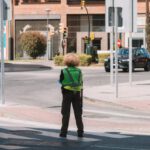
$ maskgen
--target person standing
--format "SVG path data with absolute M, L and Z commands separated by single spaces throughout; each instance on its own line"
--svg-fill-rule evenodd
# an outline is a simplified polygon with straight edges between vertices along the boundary
M 62 125 L 60 135 L 60 137 L 66 137 L 67 135 L 69 122 L 71 105 L 72 104 L 74 112 L 77 128 L 78 128 L 77 133 L 78 137 L 83 137 L 84 129 L 83 130 L 82 112 L 82 94 L 83 84 L 82 73 L 80 69 L 76 67 L 79 65 L 79 58 L 76 54 L 72 53 L 68 53 L 64 58 L 64 63 L 67 67 L 61 70 L 59 82 L 61 83 L 62 87 L 61 86 L 63 100 L 62 101 L 62 106 L 61 110 L 62 118 Z

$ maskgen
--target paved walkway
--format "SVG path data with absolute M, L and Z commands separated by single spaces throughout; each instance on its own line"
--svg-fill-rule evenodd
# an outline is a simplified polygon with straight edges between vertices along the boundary
M 113 86 L 109 85 L 103 86 L 99 86 L 89 87 L 85 88 L 84 92 L 84 96 L 90 99 L 100 101 L 104 101 L 119 104 L 141 110 L 150 112 L 150 80 L 148 81 L 132 82 L 132 85 L 129 85 L 129 83 L 126 83 L 118 84 L 118 97 L 116 97 L 116 90 L 115 85 Z

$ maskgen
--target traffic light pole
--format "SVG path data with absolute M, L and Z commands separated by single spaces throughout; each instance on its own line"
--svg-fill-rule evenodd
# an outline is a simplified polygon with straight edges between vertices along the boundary
M 130 27 L 129 38 L 129 83 L 131 87 L 132 85 L 132 71 L 134 70 L 133 66 L 134 68 L 133 64 L 134 65 L 132 61 L 132 39 L 133 25 L 133 18 L 134 20 L 133 15 L 133 0 L 131 0 L 131 6 L 130 4 L 131 8 L 131 16 L 132 14 L 131 21 L 132 23 Z
M 87 14 L 88 20 L 88 41 L 89 39 L 88 43 L 90 40 L 90 18 L 88 10 L 86 6 L 84 6 Z
M 88 43 L 86 45 L 86 52 L 87 54 L 91 54 L 90 47 L 90 18 L 87 7 L 85 6 L 84 6 L 87 14 L 88 20 Z
M 82 0 L 81 2 L 84 2 L 84 4 L 82 5 L 81 9 L 84 7 L 86 11 L 88 19 L 88 43 L 86 45 L 86 52 L 87 54 L 91 54 L 90 45 L 90 18 L 88 10 L 85 4 L 85 3 L 86 2 Z
M 118 26 L 117 11 L 117 7 L 115 7 L 115 98 L 118 98 L 118 55 L 117 51 L 118 47 L 117 45 L 118 33 Z
M 0 101 L 1 99 L 1 104 L 4 104 L 5 103 L 4 94 L 4 55 L 3 40 L 3 3 L 4 5 L 3 0 L 1 0 L 0 3 L 0 42 L 1 56 L 1 76 L 0 81 L 1 79 L 0 83 L 1 81 L 0 85 L 1 83 L 0 95 L 1 93 L 0 97 L 1 95 L 0 99 L 1 97 Z
M 113 17 L 112 21 L 113 19 L 112 32 L 110 34 L 110 46 L 111 44 L 110 49 L 110 82 L 111 86 L 113 86 L 114 80 L 114 75 L 113 62 L 113 57 L 114 43 L 115 42 L 114 39 L 114 22 L 115 18 L 114 13 L 114 0 L 112 0 L 113 15 Z

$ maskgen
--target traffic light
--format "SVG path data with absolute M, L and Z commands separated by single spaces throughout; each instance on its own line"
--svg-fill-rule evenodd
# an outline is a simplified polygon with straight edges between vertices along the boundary
M 121 48 L 121 40 L 119 39 L 118 38 L 117 43 L 118 48 Z
M 84 38 L 83 36 L 84 43 L 87 44 L 88 44 L 88 37 L 86 35 Z
M 90 35 L 90 39 L 93 40 L 94 40 L 95 36 L 94 32 L 91 32 Z
M 62 33 L 63 33 L 64 27 L 63 23 L 59 23 L 59 32 Z
M 85 0 L 81 0 L 81 8 L 85 7 Z
M 63 30 L 63 39 L 66 39 L 68 36 L 68 30 L 66 26 Z

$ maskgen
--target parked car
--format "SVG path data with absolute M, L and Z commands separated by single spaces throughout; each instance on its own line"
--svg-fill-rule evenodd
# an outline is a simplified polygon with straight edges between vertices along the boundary
M 132 70 L 134 71 L 135 68 L 144 68 L 145 71 L 150 71 L 150 54 L 147 49 L 143 48 L 135 48 L 133 49 L 132 50 Z M 129 49 L 127 48 L 122 48 L 117 51 L 118 55 L 118 68 L 123 70 L 124 71 L 128 71 L 129 69 Z M 104 64 L 105 70 L 106 72 L 110 72 L 110 58 L 109 56 L 106 60 L 105 58 Z M 115 60 L 113 57 L 113 66 L 115 66 Z

